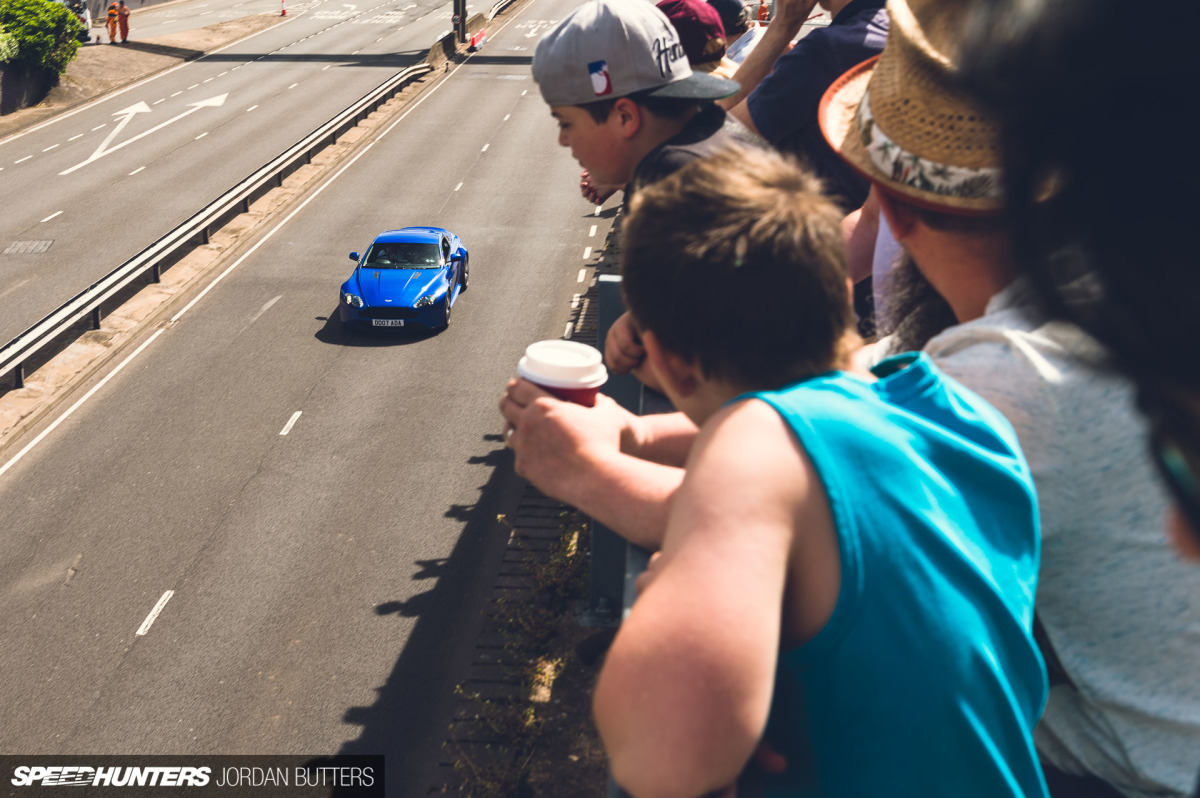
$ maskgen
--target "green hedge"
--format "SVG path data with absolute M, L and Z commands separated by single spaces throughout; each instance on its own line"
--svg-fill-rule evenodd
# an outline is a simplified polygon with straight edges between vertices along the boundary
M 0 65 L 8 63 L 15 59 L 18 51 L 18 49 L 16 37 L 6 31 L 2 25 L 0 25 Z
M 49 0 L 0 0 L 0 28 L 15 41 L 16 53 L 7 60 L 27 73 L 43 71 L 61 75 L 77 54 L 82 24 L 66 6 Z M 0 35 L 0 55 L 4 52 L 3 40 L 4 36 Z

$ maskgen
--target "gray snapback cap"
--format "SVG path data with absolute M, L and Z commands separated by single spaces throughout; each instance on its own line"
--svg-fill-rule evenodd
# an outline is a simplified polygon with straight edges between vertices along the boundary
M 581 105 L 638 93 L 703 101 L 720 99 L 737 93 L 739 86 L 735 82 L 705 73 L 693 72 L 671 21 L 649 0 L 587 0 L 542 37 L 537 46 L 532 65 L 533 76 L 547 105 Z

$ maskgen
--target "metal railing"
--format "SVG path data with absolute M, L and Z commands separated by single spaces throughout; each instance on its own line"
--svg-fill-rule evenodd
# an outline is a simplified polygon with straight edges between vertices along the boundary
M 603 617 L 612 612 L 611 622 L 622 622 L 636 599 L 635 580 L 646 567 L 650 552 L 626 541 L 599 523 L 593 522 L 589 606 L 593 617 Z M 597 340 L 603 344 L 609 329 L 625 309 L 621 295 L 621 276 L 605 274 L 597 276 Z M 610 377 L 603 391 L 628 411 L 641 415 L 643 411 L 643 385 L 632 374 Z M 610 772 L 607 789 L 607 798 L 630 798 L 613 780 Z
M 94 328 L 100 326 L 102 304 L 150 270 L 156 283 L 162 268 L 173 263 L 194 246 L 206 244 L 210 235 L 239 213 L 248 212 L 251 203 L 277 186 L 303 162 L 310 163 L 313 155 L 328 146 L 398 92 L 407 82 L 430 71 L 434 68 L 427 63 L 411 66 L 397 73 L 233 187 L 191 217 L 130 259 L 68 300 L 44 318 L 0 348 L 0 380 L 12 371 L 16 389 L 24 386 L 24 364 L 87 315 L 92 314 Z

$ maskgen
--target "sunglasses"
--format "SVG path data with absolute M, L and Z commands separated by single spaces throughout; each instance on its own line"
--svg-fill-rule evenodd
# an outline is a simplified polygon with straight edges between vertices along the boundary
M 1142 404 L 1151 422 L 1150 451 L 1160 475 L 1169 488 L 1196 539 L 1200 543 L 1200 434 L 1197 423 L 1185 409 L 1159 397 L 1149 401 L 1144 396 Z

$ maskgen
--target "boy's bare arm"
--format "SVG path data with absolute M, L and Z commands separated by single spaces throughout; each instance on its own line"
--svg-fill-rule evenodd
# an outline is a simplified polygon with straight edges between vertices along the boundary
M 512 433 L 507 442 L 516 454 L 515 469 L 544 493 L 572 505 L 643 548 L 660 548 L 672 497 L 683 479 L 682 468 L 643 459 L 642 454 L 657 455 L 682 465 L 697 428 L 681 414 L 637 417 L 620 408 L 608 397 L 598 396 L 596 408 L 586 408 L 553 398 L 526 380 L 511 381 L 499 407 Z
M 805 517 L 800 504 L 811 499 L 811 469 L 779 415 L 764 403 L 748 400 L 722 410 L 701 430 L 671 511 L 663 552 L 653 577 L 615 639 L 598 682 L 594 703 L 597 722 L 618 783 L 637 796 L 700 795 L 732 783 L 755 749 L 767 720 L 780 641 L 783 602 L 797 519 Z

